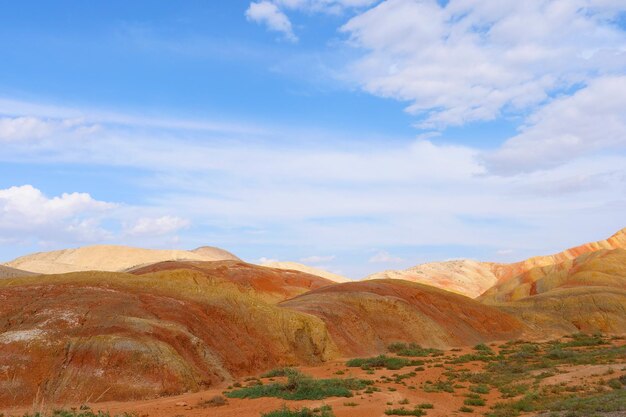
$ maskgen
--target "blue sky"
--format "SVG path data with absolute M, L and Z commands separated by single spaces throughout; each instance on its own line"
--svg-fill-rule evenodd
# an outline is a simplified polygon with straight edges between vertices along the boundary
M 150 247 L 191 248 L 205 244 L 223 247 L 254 263 L 265 259 L 303 261 L 357 278 L 382 269 L 401 268 L 428 261 L 467 257 L 483 260 L 510 261 L 605 237 L 626 225 L 626 52 L 625 7 L 618 1 L 542 1 L 475 4 L 462 0 L 446 2 L 407 0 L 261 0 L 220 2 L 6 2 L 0 20 L 0 261 L 30 252 L 99 243 L 118 243 Z

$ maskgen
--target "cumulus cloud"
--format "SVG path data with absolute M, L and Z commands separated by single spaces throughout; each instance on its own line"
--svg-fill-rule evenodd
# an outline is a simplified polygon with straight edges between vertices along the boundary
M 579 0 L 538 2 L 476 2 L 464 0 L 452 0 L 443 5 L 435 1 L 387 0 L 349 20 L 341 30 L 349 36 L 351 44 L 363 50 L 363 56 L 351 66 L 350 75 L 367 91 L 378 96 L 389 97 L 408 102 L 407 112 L 421 116 L 420 128 L 437 128 L 495 119 L 504 112 L 521 112 L 547 101 L 553 94 L 600 75 L 623 71 L 626 66 L 626 33 L 611 22 L 624 8 L 617 2 Z
M 393 255 L 386 251 L 379 251 L 374 255 L 370 258 L 368 262 L 373 263 L 398 263 L 404 261 L 402 258 Z
M 281 11 L 277 5 L 269 1 L 263 1 L 259 2 L 251 2 L 246 12 L 246 18 L 251 21 L 266 25 L 269 30 L 278 32 L 282 34 L 286 40 L 293 42 L 297 42 L 298 40 L 297 36 L 293 33 L 292 25 L 288 17 Z
M 100 219 L 103 214 L 116 208 L 117 204 L 96 200 L 86 193 L 63 193 L 62 195 L 50 198 L 45 195 L 39 190 L 30 185 L 23 185 L 0 190 L 0 234 L 18 239 L 22 237 L 14 235 L 24 234 L 23 238 L 36 236 L 40 239 L 49 240 L 58 237 L 69 237 L 80 240 L 105 238 L 110 234 L 100 226 Z
M 159 236 L 174 233 L 190 225 L 190 221 L 179 217 L 171 216 L 161 216 L 163 217 L 153 218 L 143 217 L 138 219 L 134 224 L 126 228 L 125 233 L 131 236 Z
M 501 174 L 509 174 L 553 167 L 576 157 L 601 150 L 618 149 L 626 149 L 626 76 L 598 78 L 594 80 L 571 96 L 564 96 L 539 109 L 528 118 L 526 125 L 522 127 L 520 134 L 508 140 L 497 150 L 484 156 L 489 171 Z
M 76 243 L 84 244 L 91 243 L 113 242 L 123 238 L 126 244 L 128 239 L 167 236 L 189 226 L 190 222 L 185 219 L 173 216 L 137 217 L 137 213 L 155 211 L 149 207 L 140 207 L 126 206 L 116 203 L 97 200 L 87 193 L 72 192 L 50 197 L 31 185 L 22 185 L 0 190 L 0 241 L 27 242 L 34 240 L 46 245 L 58 244 L 69 245 Z

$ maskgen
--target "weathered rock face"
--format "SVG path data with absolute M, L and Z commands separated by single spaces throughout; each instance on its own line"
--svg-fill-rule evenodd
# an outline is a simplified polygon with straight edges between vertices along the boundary
M 584 254 L 601 250 L 622 249 L 626 249 L 626 227 L 605 240 L 588 243 L 568 249 L 559 253 L 552 255 L 534 257 L 520 262 L 509 264 L 492 264 L 492 269 L 498 278 L 498 282 L 503 282 L 526 272 L 534 268 L 548 266 L 575 259 Z
M 350 282 L 351 280 L 343 276 L 329 272 L 324 270 L 299 263 L 293 262 L 289 262 L 271 261 L 260 264 L 263 266 L 271 268 L 286 270 L 298 271 L 317 276 L 324 278 L 337 283 Z
M 600 286 L 626 289 L 626 249 L 613 249 L 586 253 L 576 258 L 547 266 L 533 268 L 521 274 L 497 284 L 479 298 L 484 301 L 493 302 L 514 301 L 539 294 L 545 293 L 559 288 L 588 287 Z
M 479 296 L 494 285 L 504 282 L 537 267 L 546 267 L 571 260 L 583 254 L 605 249 L 626 249 L 626 227 L 605 240 L 585 244 L 551 255 L 534 257 L 520 262 L 505 264 L 467 260 L 428 263 L 419 265 L 405 270 L 395 271 L 385 271 L 368 276 L 364 280 L 375 279 L 401 279 L 433 286 L 475 298 Z
M 626 334 L 626 290 L 618 288 L 589 286 L 589 287 L 558 288 L 545 293 L 506 303 L 497 303 L 493 305 L 517 317 L 529 326 L 531 335 L 536 337 L 549 338 L 577 332 L 593 333 L 598 332 L 609 334 Z
M 485 303 L 498 306 L 517 316 L 530 326 L 544 334 L 560 334 L 578 331 L 591 332 L 622 333 L 626 332 L 626 249 L 613 249 L 586 253 L 572 260 L 567 260 L 554 265 L 534 268 L 495 286 L 479 298 Z
M 31 404 L 36 395 L 50 402 L 76 402 L 114 399 L 122 400 L 174 394 L 196 389 L 238 376 L 255 373 L 277 366 L 292 364 L 315 364 L 338 355 L 323 322 L 318 318 L 268 304 L 252 293 L 243 291 L 235 284 L 218 279 L 211 279 L 198 272 L 177 270 L 141 275 L 118 273 L 91 272 L 0 280 L 0 369 L 5 378 L 0 379 L 0 405 Z
M 55 274 L 84 271 L 124 271 L 131 268 L 169 260 L 216 261 L 225 260 L 238 260 L 238 258 L 226 251 L 220 249 L 207 247 L 199 248 L 194 251 L 172 250 L 158 250 L 109 245 L 98 245 L 48 252 L 37 253 L 21 257 L 5 264 L 7 266 L 27 271 L 44 274 Z
M 333 282 L 323 278 L 305 273 L 289 270 L 280 270 L 258 266 L 239 261 L 194 262 L 190 261 L 169 261 L 138 268 L 128 271 L 137 275 L 162 271 L 185 270 L 196 271 L 208 278 L 222 280 L 236 284 L 241 290 L 250 292 L 268 302 L 275 303 L 291 298 L 309 291 L 333 284 Z
M 524 329 L 524 325 L 513 317 L 494 308 L 483 305 L 469 298 L 431 287 L 400 280 L 371 280 L 371 281 L 340 284 L 313 291 L 280 304 L 281 306 L 320 317 L 326 324 L 335 342 L 344 355 L 351 356 L 384 352 L 390 343 L 398 341 L 414 342 L 431 347 L 446 347 L 473 344 L 489 340 L 506 339 L 520 335 Z

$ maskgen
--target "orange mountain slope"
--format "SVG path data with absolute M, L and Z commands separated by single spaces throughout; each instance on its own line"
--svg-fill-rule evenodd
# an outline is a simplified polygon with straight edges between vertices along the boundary
M 546 266 L 533 268 L 521 274 L 495 285 L 478 299 L 486 301 L 515 301 L 527 297 L 545 293 L 558 288 L 563 288 L 596 286 L 622 288 L 626 289 L 626 249 L 614 249 L 612 250 L 600 250 L 583 254 L 573 259 Z
M 318 289 L 284 302 L 279 305 L 319 317 L 325 322 L 334 341 L 345 356 L 382 353 L 389 344 L 397 341 L 414 342 L 431 347 L 444 347 L 473 344 L 489 340 L 506 339 L 520 335 L 524 329 L 523 324 L 513 317 L 494 308 L 483 305 L 469 298 L 431 287 L 401 280 L 371 280 L 371 281 L 340 284 Z
M 128 272 L 137 275 L 141 275 L 154 272 L 180 270 L 179 269 L 196 271 L 207 277 L 224 280 L 235 284 L 243 290 L 250 291 L 270 302 L 279 302 L 294 297 L 310 290 L 316 289 L 333 284 L 333 282 L 317 276 L 295 271 L 279 270 L 246 263 L 242 261 L 224 261 L 206 262 L 184 261 L 167 261 L 133 269 Z
M 239 376 L 256 373 L 270 368 L 292 364 L 315 364 L 339 355 L 320 318 L 272 305 L 228 281 L 207 278 L 201 271 L 177 270 L 141 275 L 104 272 L 86 272 L 0 280 L 0 370 L 10 377 L 1 382 L 0 405 L 30 404 L 36 397 L 55 403 L 146 398 L 195 390 Z
M 571 260 L 583 254 L 605 249 L 626 249 L 626 228 L 619 231 L 607 239 L 584 244 L 571 248 L 565 250 L 556 254 L 544 256 L 536 256 L 520 262 L 509 264 L 492 264 L 494 273 L 498 278 L 498 282 L 502 282 L 521 274 L 533 268 L 547 266 Z
M 479 298 L 485 303 L 498 307 L 517 316 L 532 328 L 546 335 L 578 332 L 576 331 L 626 334 L 626 249 L 612 249 L 586 253 L 574 259 L 543 267 L 537 267 L 497 285 Z

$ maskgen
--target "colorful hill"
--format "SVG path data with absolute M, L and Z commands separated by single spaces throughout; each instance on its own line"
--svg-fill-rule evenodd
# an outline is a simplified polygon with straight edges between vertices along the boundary
M 184 270 L 197 271 L 209 279 L 222 280 L 236 284 L 241 290 L 251 292 L 269 302 L 274 303 L 288 299 L 309 291 L 333 284 L 333 282 L 317 276 L 290 270 L 280 270 L 249 264 L 242 261 L 219 261 L 207 262 L 185 261 L 167 261 L 130 270 L 129 272 L 136 275 L 165 271 Z
M 587 287 L 603 287 L 626 288 L 626 250 L 622 249 L 600 250 L 581 255 L 577 258 L 546 266 L 533 268 L 521 274 L 497 284 L 478 299 L 492 302 L 513 301 L 544 293 L 560 288 Z
M 445 347 L 474 344 L 490 340 L 500 340 L 518 336 L 524 331 L 524 325 L 515 318 L 492 307 L 483 305 L 469 298 L 431 287 L 401 280 L 372 280 L 368 281 L 340 284 L 318 289 L 284 302 L 279 305 L 316 316 L 325 322 L 333 339 L 343 354 L 348 356 L 383 353 L 389 344 L 397 341 L 412 342 L 431 347 Z
M 433 286 L 475 298 L 496 284 L 504 282 L 537 267 L 545 267 L 571 260 L 581 255 L 605 249 L 626 249 L 626 227 L 605 240 L 580 245 L 552 255 L 533 257 L 520 262 L 506 264 L 468 260 L 460 260 L 422 264 L 405 270 L 393 271 L 385 271 L 368 276 L 363 280 L 376 279 L 401 279 Z
M 202 271 L 174 270 L 139 275 L 105 272 L 84 272 L 0 280 L 0 370 L 11 377 L 2 383 L 0 405 L 31 404 L 34 398 L 56 403 L 147 398 L 196 390 L 240 376 L 290 364 L 317 364 L 336 356 L 338 352 L 320 318 L 272 305 L 233 283 L 220 279 L 209 279 Z

